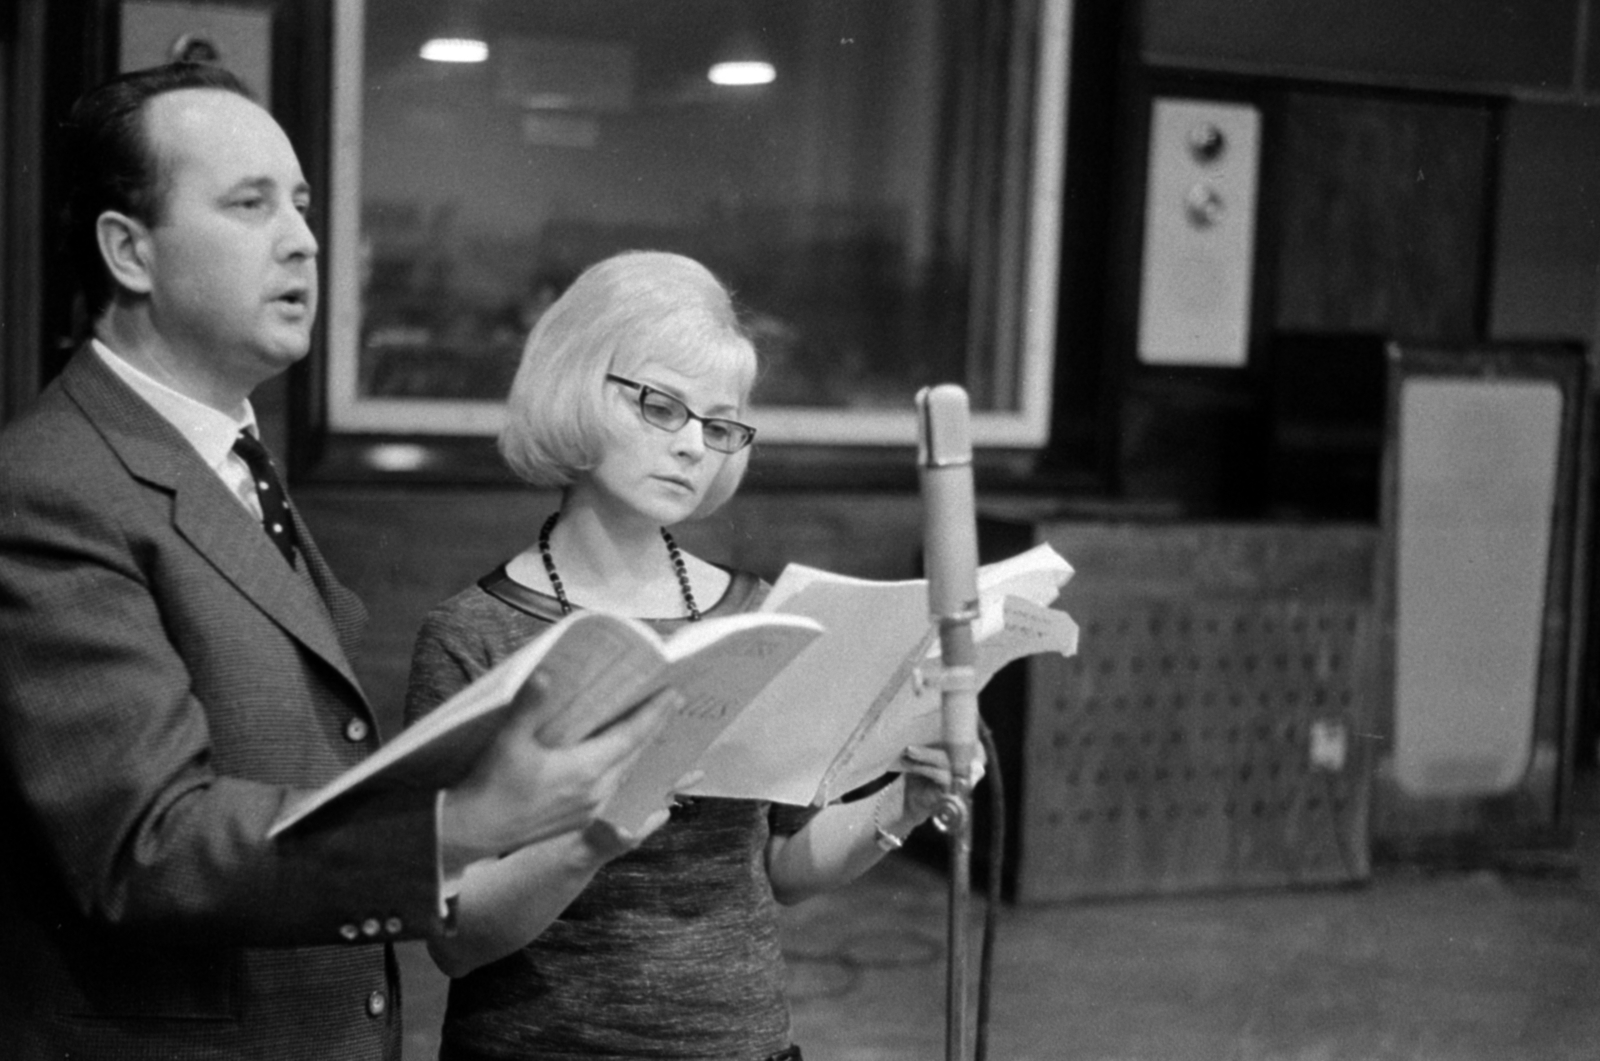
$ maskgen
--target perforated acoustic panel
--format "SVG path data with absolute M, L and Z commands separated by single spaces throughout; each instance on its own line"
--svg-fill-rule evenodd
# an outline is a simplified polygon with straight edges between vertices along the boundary
M 1367 814 L 1374 710 L 1375 622 L 1369 582 L 1375 541 L 1369 532 L 1247 526 L 1067 525 L 1036 528 L 1079 570 L 1060 603 L 1081 624 L 1080 652 L 1075 658 L 1036 657 L 1028 662 L 1021 740 L 1021 802 L 1014 885 L 1017 899 L 1032 900 L 1343 882 L 1368 876 Z

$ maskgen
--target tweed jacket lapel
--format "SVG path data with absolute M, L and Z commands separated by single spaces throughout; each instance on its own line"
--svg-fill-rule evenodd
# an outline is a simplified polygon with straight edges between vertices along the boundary
M 291 510 L 315 592 L 305 580 L 287 570 L 284 559 L 257 523 L 174 427 L 115 377 L 92 351 L 82 350 L 62 373 L 61 384 L 134 477 L 172 496 L 172 524 L 222 575 L 290 634 L 340 672 L 359 693 L 361 688 L 350 666 L 346 649 L 353 649 L 366 616 L 363 605 L 333 577 L 296 510 Z

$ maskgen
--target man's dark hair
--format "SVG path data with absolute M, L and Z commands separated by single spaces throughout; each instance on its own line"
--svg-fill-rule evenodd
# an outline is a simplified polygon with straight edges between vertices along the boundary
M 187 88 L 221 89 L 254 100 L 254 95 L 237 76 L 222 67 L 205 63 L 177 62 L 117 75 L 79 98 L 64 126 L 65 172 L 67 191 L 64 225 L 65 249 L 84 293 L 89 320 L 96 319 L 112 297 L 112 281 L 98 246 L 97 219 L 107 210 L 117 211 L 150 225 L 158 224 L 166 190 L 166 175 L 151 145 L 144 120 L 145 105 L 156 96 Z

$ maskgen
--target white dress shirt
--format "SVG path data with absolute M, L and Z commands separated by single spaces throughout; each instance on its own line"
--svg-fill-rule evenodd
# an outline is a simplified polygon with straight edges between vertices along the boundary
M 91 348 L 115 374 L 178 430 L 241 503 L 259 520 L 262 516 L 259 499 L 250 469 L 232 448 L 240 430 L 249 430 L 252 435 L 258 434 L 253 408 L 247 398 L 234 414 L 224 413 L 175 390 L 129 363 L 97 339 L 91 339 Z

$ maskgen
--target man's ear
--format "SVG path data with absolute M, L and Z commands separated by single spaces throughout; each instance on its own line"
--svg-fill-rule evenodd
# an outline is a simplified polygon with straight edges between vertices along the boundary
M 96 233 L 101 255 L 113 280 L 120 286 L 136 293 L 148 294 L 152 288 L 152 247 L 147 228 L 142 222 L 117 211 L 107 210 L 97 218 Z

